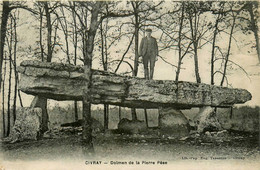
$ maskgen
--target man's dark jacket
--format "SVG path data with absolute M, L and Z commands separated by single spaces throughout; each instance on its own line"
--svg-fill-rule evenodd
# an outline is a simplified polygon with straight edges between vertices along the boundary
M 148 47 L 148 39 L 149 38 L 146 37 L 142 38 L 139 51 L 139 55 L 141 56 L 145 56 L 147 53 L 149 48 L 150 53 L 149 51 L 149 55 L 156 56 L 158 55 L 158 47 L 156 39 L 153 37 L 151 37 L 152 43 L 151 41 L 151 45 L 152 46 Z

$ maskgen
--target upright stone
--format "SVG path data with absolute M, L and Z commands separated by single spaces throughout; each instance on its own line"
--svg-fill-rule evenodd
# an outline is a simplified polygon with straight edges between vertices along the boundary
M 26 107 L 28 108 L 21 108 L 17 109 L 16 114 L 17 112 L 15 124 L 11 130 L 11 131 L 10 135 L 7 140 L 13 142 L 27 140 L 38 140 L 40 136 L 41 132 L 41 126 L 42 112 L 41 108 L 30 108 Z
M 47 98 L 43 97 L 35 96 L 30 106 L 32 108 L 41 108 L 42 112 L 41 125 L 41 134 L 42 134 L 47 131 L 48 131 L 48 124 L 49 118 L 47 110 Z
M 161 134 L 167 135 L 170 136 L 179 136 L 177 137 L 185 136 L 189 134 L 189 123 L 187 119 L 181 111 L 176 109 L 168 108 L 162 108 L 160 109 L 159 110 L 159 126 Z
M 140 120 L 130 120 L 126 118 L 122 118 L 118 124 L 118 130 L 122 133 L 132 134 L 136 134 L 141 133 L 147 130 L 147 127 L 145 122 Z
M 201 107 L 199 113 L 195 116 L 194 120 L 196 125 L 197 125 L 197 130 L 199 133 L 207 131 L 215 131 L 222 130 L 221 124 L 219 122 L 216 116 L 216 114 L 214 108 L 209 106 Z

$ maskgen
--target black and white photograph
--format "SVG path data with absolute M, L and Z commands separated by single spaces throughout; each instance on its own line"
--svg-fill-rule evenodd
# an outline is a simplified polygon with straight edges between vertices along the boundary
M 260 12 L 259 1 L 203 0 L 192 1 L 187 0 L 47 0 L 0 0 L 0 170 L 80 170 L 127 169 L 162 170 L 166 169 L 195 170 L 257 170 L 260 166 L 260 137 L 259 132 L 260 116 Z

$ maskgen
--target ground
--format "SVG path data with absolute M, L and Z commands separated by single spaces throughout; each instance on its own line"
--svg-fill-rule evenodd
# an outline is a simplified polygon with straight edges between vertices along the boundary
M 111 130 L 104 133 L 95 133 L 93 139 L 95 154 L 88 158 L 83 156 L 81 149 L 81 128 L 70 128 L 62 128 L 40 140 L 36 141 L 26 141 L 9 144 L 1 141 L 2 164 L 0 161 L 0 166 L 11 167 L 19 163 L 17 166 L 22 166 L 19 164 L 24 164 L 22 169 L 26 169 L 37 165 L 43 168 L 41 163 L 45 161 L 55 163 L 52 165 L 57 167 L 63 165 L 62 169 L 71 169 L 68 167 L 78 165 L 82 168 L 95 169 L 106 166 L 114 168 L 125 167 L 137 169 L 142 167 L 146 168 L 151 167 L 148 169 L 158 166 L 163 168 L 186 165 L 192 163 L 199 166 L 201 162 L 209 165 L 213 163 L 217 165 L 224 164 L 228 167 L 232 162 L 240 167 L 247 165 L 254 169 L 257 165 L 260 159 L 259 152 L 259 136 L 256 132 L 255 134 L 226 131 L 224 137 L 223 135 L 217 138 L 212 138 L 208 133 L 200 135 L 195 133 L 188 136 L 179 138 L 173 137 L 167 137 L 162 135 L 158 135 L 155 130 L 150 130 L 151 133 L 129 135 L 131 134 L 118 134 L 115 130 Z M 129 165 L 129 161 L 133 161 L 133 165 Z M 62 164 L 58 165 L 57 162 L 62 162 Z M 100 163 L 102 165 L 92 165 Z M 69 162 L 75 162 L 70 165 Z M 140 161 L 139 166 L 137 161 Z
M 61 124 L 72 122 L 74 121 L 73 107 L 63 108 L 55 107 L 49 111 L 50 121 L 50 133 L 46 133 L 43 139 L 36 141 L 27 141 L 12 143 L 8 143 L 0 142 L 0 168 L 11 169 L 19 169 L 23 170 L 28 169 L 32 170 L 37 169 L 69 170 L 74 169 L 114 169 L 171 169 L 199 169 L 245 169 L 247 170 L 256 169 L 260 166 L 259 139 L 259 108 L 244 108 L 234 109 L 232 117 L 227 113 L 219 109 L 218 117 L 225 129 L 233 128 L 233 131 L 211 132 L 213 133 L 205 132 L 201 135 L 191 132 L 189 136 L 180 138 L 172 136 L 168 137 L 158 133 L 156 129 L 158 126 L 158 110 L 148 110 L 148 120 L 150 128 L 147 133 L 133 135 L 117 133 L 116 129 L 119 121 L 118 108 L 110 108 L 109 121 L 109 131 L 98 133 L 94 133 L 93 141 L 95 154 L 90 157 L 83 156 L 82 152 L 81 141 L 82 127 L 61 127 Z M 93 117 L 103 123 L 103 113 L 101 109 L 93 110 Z M 121 118 L 126 118 L 131 119 L 131 111 L 123 108 Z M 144 115 L 143 110 L 138 109 L 137 114 L 139 120 L 144 120 Z M 188 110 L 184 113 L 190 120 L 195 113 Z M 238 133 L 238 129 L 240 131 L 251 130 L 252 133 Z M 120 164 L 126 161 L 127 165 Z M 78 116 L 82 119 L 82 114 Z M 134 164 L 129 164 L 130 160 Z M 99 161 L 102 161 L 100 166 Z

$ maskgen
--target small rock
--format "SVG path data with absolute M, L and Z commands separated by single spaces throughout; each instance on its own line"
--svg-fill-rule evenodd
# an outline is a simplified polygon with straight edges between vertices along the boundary
M 205 134 L 207 137 L 212 137 L 211 133 L 208 131 L 206 131 Z
M 188 137 L 183 137 L 178 140 L 183 141 L 184 141 L 188 139 Z
M 200 134 L 196 133 L 198 134 L 195 134 L 195 137 L 200 137 Z
M 133 137 L 136 138 L 139 136 L 137 134 L 133 134 Z
M 167 138 L 171 140 L 175 139 L 175 137 L 170 136 Z
M 221 143 L 223 143 L 223 140 L 222 139 L 218 139 L 217 141 L 216 139 L 216 142 Z
M 223 137 L 228 133 L 226 132 L 228 131 L 225 130 L 217 132 L 217 137 Z
M 51 135 L 50 134 L 45 132 L 43 135 L 43 138 L 51 138 Z

